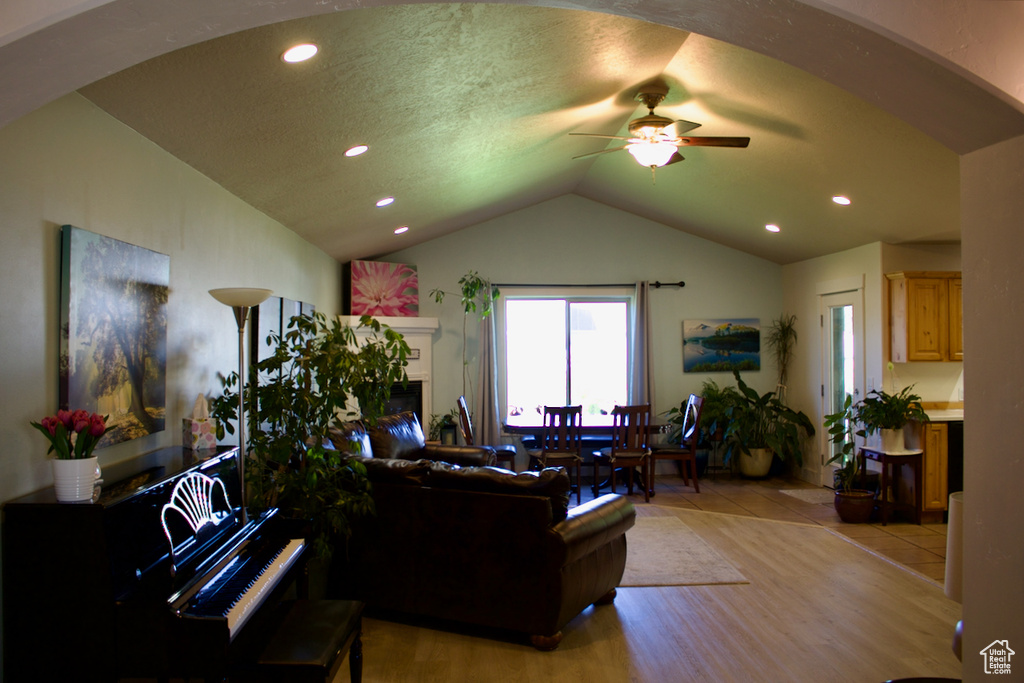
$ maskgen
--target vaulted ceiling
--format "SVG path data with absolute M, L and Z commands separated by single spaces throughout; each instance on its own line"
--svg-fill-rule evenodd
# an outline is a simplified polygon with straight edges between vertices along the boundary
M 98 106 L 249 203 L 342 261 L 385 254 L 569 192 L 783 264 L 878 241 L 899 243 L 960 241 L 958 156 L 918 129 L 829 83 L 768 57 L 696 34 L 631 19 L 584 11 L 484 4 L 428 4 L 343 11 L 251 29 L 170 52 L 93 83 L 80 91 Z M 620 145 L 619 141 L 568 135 L 571 131 L 623 135 L 629 120 L 648 112 L 634 97 L 639 87 L 657 79 L 671 88 L 656 113 L 703 124 L 694 135 L 750 137 L 749 148 L 683 148 L 686 160 L 650 173 L 623 150 L 574 160 L 579 155 Z M 302 40 L 317 43 L 321 51 L 309 62 L 290 66 L 279 58 L 287 47 Z M 360 142 L 371 147 L 367 154 L 347 159 L 343 151 Z M 853 204 L 841 208 L 830 200 L 836 193 L 849 196 Z M 386 195 L 397 198 L 391 206 L 377 209 L 375 202 Z M 782 228 L 777 235 L 764 230 L 769 222 Z M 397 226 L 410 226 L 406 234 L 395 236 Z

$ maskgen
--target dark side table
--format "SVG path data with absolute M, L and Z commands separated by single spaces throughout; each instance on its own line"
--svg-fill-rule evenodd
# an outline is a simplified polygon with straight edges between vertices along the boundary
M 895 452 L 887 452 L 877 448 L 864 447 L 860 449 L 861 483 L 866 482 L 867 460 L 881 463 L 880 490 L 878 501 L 883 526 L 887 524 L 888 517 L 891 510 L 905 509 L 912 512 L 915 525 L 921 523 L 923 489 L 923 450 L 917 449 Z M 914 474 L 914 503 L 907 503 L 896 500 L 903 464 L 912 467 Z M 891 484 L 893 494 L 891 501 L 888 493 Z

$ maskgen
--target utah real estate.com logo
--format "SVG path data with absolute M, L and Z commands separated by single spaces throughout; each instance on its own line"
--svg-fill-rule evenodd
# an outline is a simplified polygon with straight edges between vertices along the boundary
M 984 648 L 980 652 L 984 660 L 984 674 L 1011 674 L 1011 657 L 1016 653 L 1009 646 L 1007 640 L 996 640 Z

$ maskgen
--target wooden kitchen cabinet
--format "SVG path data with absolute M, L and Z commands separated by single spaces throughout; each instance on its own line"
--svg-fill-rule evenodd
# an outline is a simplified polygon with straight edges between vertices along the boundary
M 896 362 L 939 361 L 963 361 L 962 328 L 962 289 L 960 272 L 944 271 L 922 271 L 918 272 L 901 272 L 887 274 L 890 288 L 890 317 L 891 361 Z
M 923 488 L 922 507 L 923 511 L 945 511 L 948 504 L 948 428 L 946 423 L 925 423 L 923 427 Z

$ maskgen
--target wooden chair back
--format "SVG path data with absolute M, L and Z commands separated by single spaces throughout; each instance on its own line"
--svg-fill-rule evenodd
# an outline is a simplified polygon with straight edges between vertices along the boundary
M 464 396 L 460 395 L 458 399 L 458 405 L 460 416 L 460 426 L 465 445 L 471 446 L 475 445 L 470 415 Z
M 613 459 L 620 457 L 640 457 L 647 453 L 650 436 L 650 420 L 651 408 L 649 404 L 642 405 L 616 406 L 613 410 L 613 426 L 611 448 L 610 454 Z
M 542 458 L 551 455 L 573 455 L 579 458 L 582 457 L 581 425 L 582 421 L 582 405 L 575 406 L 544 406 L 544 434 L 542 444 Z
M 684 449 L 689 449 L 691 453 L 696 453 L 700 432 L 699 425 L 704 399 L 703 397 L 691 393 L 683 410 L 684 412 L 680 438 L 680 447 Z

